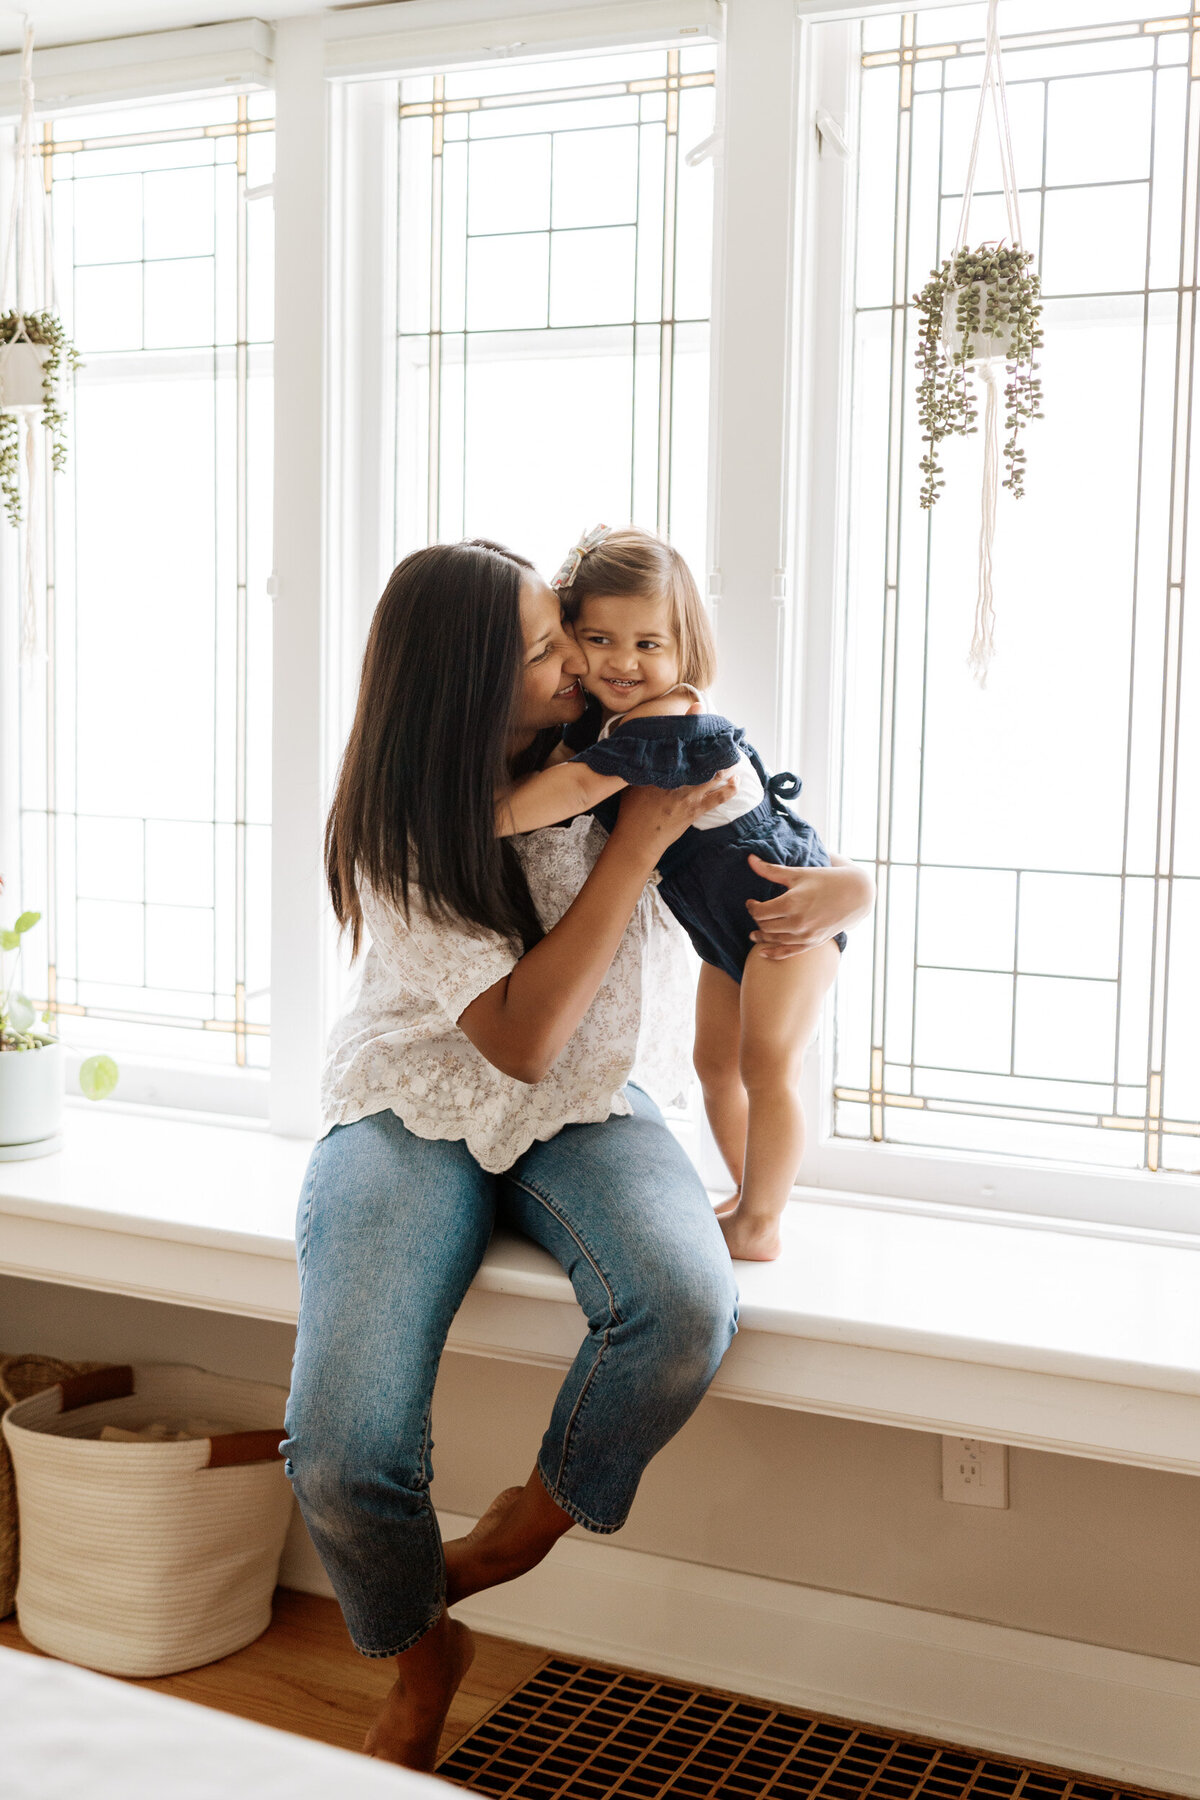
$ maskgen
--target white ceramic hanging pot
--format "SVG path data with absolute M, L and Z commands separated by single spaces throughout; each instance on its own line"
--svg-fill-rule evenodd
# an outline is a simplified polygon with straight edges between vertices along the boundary
M 27 1159 L 50 1154 L 61 1147 L 64 1076 L 62 1044 L 55 1042 L 36 1049 L 0 1051 L 0 1162 Z
M 975 289 L 978 296 L 979 325 L 971 331 L 966 345 L 970 352 L 965 359 L 968 366 L 979 367 L 986 363 L 1005 363 L 1013 357 L 1014 324 L 995 317 L 994 308 L 1000 295 L 984 281 L 966 285 Z M 966 290 L 955 285 L 946 291 L 942 316 L 941 339 L 950 357 L 964 353 L 964 332 L 958 321 L 958 296 Z
M 43 383 L 43 367 L 50 353 L 50 346 L 19 339 L 0 345 L 0 410 L 22 412 L 43 407 L 45 402 Z
M 1010 362 L 1013 351 L 1013 323 L 996 315 L 1002 306 L 1002 296 L 984 280 L 965 284 L 979 295 L 979 326 L 975 326 L 968 337 L 959 323 L 959 297 L 967 288 L 946 288 L 946 298 L 941 311 L 941 338 L 950 356 L 963 356 L 966 350 L 966 363 L 975 370 L 988 362 Z

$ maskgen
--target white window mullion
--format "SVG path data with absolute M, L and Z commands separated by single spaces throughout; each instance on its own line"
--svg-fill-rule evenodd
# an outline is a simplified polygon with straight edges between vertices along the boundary
M 278 161 L 275 189 L 276 229 L 275 575 L 272 887 L 272 1032 L 271 1129 L 284 1135 L 310 1136 L 317 1128 L 328 975 L 326 906 L 321 863 L 323 809 L 326 797 L 325 714 L 322 675 L 324 544 L 323 456 L 325 347 L 327 94 L 320 23 L 314 18 L 281 21 L 276 38 Z
M 719 697 L 723 710 L 746 727 L 765 760 L 778 766 L 787 746 L 789 616 L 787 467 L 789 427 L 789 353 L 795 177 L 795 25 L 793 0 L 760 0 L 730 8 L 721 74 L 723 117 L 720 150 L 721 187 L 714 272 L 714 342 L 711 441 L 709 594 L 714 606 L 720 661 Z
M 396 333 L 395 329 L 398 83 L 390 80 L 331 83 L 331 230 L 340 249 L 330 262 L 328 326 L 328 564 L 330 584 L 327 685 L 330 731 L 337 749 L 353 718 L 362 648 L 376 602 L 393 567 L 395 532 Z
M 850 348 L 855 161 L 851 148 L 857 137 L 855 63 L 858 31 L 855 25 L 800 26 L 796 309 L 795 542 L 797 628 L 791 674 L 799 712 L 793 735 L 804 785 L 801 811 L 816 818 L 834 849 L 840 844 L 840 763 L 843 609 L 837 602 L 845 581 Z M 834 1009 L 831 995 L 822 1031 L 804 1066 L 804 1094 L 811 1140 L 804 1179 L 818 1181 L 819 1142 L 831 1129 L 834 1056 Z M 863 925 L 854 945 L 869 940 L 874 920 Z

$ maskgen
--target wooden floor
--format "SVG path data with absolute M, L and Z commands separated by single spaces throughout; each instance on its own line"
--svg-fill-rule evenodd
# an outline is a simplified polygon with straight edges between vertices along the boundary
M 276 1591 L 274 1618 L 269 1630 L 247 1648 L 212 1664 L 170 1676 L 133 1683 L 346 1749 L 361 1751 L 364 1735 L 395 1677 L 391 1659 L 365 1659 L 352 1646 L 336 1601 L 280 1588 Z M 547 1659 L 548 1651 L 476 1633 L 477 1655 L 451 1710 L 440 1748 L 443 1754 L 498 1702 L 522 1683 Z M 15 1616 L 0 1621 L 0 1646 L 37 1653 L 20 1633 Z

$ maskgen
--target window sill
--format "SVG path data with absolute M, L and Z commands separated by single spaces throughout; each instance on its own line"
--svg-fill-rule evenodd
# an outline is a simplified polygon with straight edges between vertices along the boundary
M 788 1213 L 786 1254 L 773 1265 L 739 1265 L 743 1327 L 714 1384 L 715 1395 L 922 1430 L 983 1437 L 1063 1453 L 1200 1474 L 1200 1241 L 1166 1234 L 1119 1232 L 1012 1214 L 960 1213 L 941 1205 L 802 1190 Z M 298 1296 L 291 1230 L 309 1143 L 247 1128 L 79 1107 L 69 1107 L 61 1155 L 0 1165 L 0 1271 L 12 1275 L 291 1323 Z M 454 1324 L 450 1348 L 522 1362 L 562 1367 L 578 1348 L 581 1321 L 567 1279 L 547 1255 L 528 1242 L 499 1233 Z

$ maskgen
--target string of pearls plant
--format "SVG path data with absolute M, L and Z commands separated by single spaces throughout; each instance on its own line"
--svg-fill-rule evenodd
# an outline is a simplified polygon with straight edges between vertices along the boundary
M 57 473 L 65 469 L 67 458 L 66 422 L 62 404 L 60 383 L 65 371 L 68 375 L 81 366 L 81 360 L 56 313 L 45 311 L 22 315 L 12 311 L 0 315 L 0 346 L 22 339 L 46 348 L 47 354 L 42 364 L 42 409 L 40 421 L 51 437 L 51 465 Z M 13 526 L 21 524 L 22 508 L 19 481 L 21 418 L 16 411 L 0 410 L 0 493 L 5 511 Z
M 1019 437 L 1031 419 L 1041 417 L 1042 388 L 1034 356 L 1042 344 L 1040 282 L 1032 267 L 1033 256 L 1016 245 L 985 244 L 973 249 L 963 248 L 942 263 L 914 299 L 920 319 L 917 363 L 920 379 L 916 396 L 925 452 L 921 460 L 921 507 L 932 508 L 945 484 L 939 450 L 947 437 L 974 433 L 978 414 L 972 368 L 982 360 L 1003 358 L 1006 370 L 1005 399 L 1004 485 L 1016 499 L 1024 493 L 1025 453 Z

